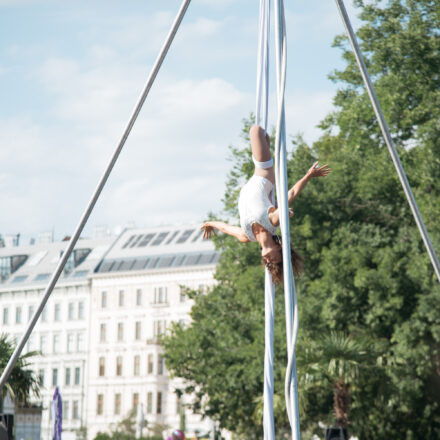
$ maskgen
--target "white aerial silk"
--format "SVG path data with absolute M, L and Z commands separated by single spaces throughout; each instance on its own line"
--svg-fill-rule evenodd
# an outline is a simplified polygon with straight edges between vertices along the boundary
M 298 328 L 298 318 L 296 293 L 291 264 L 289 218 L 287 195 L 286 141 L 285 128 L 284 101 L 286 62 L 286 44 L 283 0 L 274 0 L 276 43 L 276 58 L 278 110 L 275 150 L 275 167 L 277 198 L 280 211 L 280 224 L 283 238 L 282 243 L 283 253 L 287 343 L 288 351 L 288 363 L 285 381 L 285 388 L 286 406 L 292 430 L 292 440 L 300 440 L 295 351 Z M 273 407 L 274 380 L 273 375 L 273 360 L 274 304 L 275 290 L 270 273 L 266 268 L 265 293 L 265 348 L 264 371 L 264 415 L 263 420 L 265 440 L 275 440 L 275 433 Z M 267 130 L 268 112 L 269 55 L 270 19 L 270 0 L 260 0 L 259 50 L 258 48 L 256 123 Z M 274 205 L 276 200 L 271 200 Z

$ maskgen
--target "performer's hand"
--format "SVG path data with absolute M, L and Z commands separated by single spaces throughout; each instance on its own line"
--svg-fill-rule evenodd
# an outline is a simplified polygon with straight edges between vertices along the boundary
M 212 235 L 213 237 L 215 234 L 216 236 L 214 227 L 209 223 L 211 222 L 206 222 L 205 225 L 204 223 L 200 229 L 203 230 L 203 239 L 210 239 Z
M 312 166 L 307 172 L 307 176 L 312 178 L 315 177 L 326 177 L 330 172 L 331 171 L 327 164 L 320 167 L 319 166 L 318 162 L 315 162 Z

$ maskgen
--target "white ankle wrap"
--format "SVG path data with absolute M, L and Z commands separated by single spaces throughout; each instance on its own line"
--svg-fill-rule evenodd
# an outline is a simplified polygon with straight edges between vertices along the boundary
M 255 165 L 255 167 L 262 169 L 267 169 L 273 166 L 273 158 L 267 161 L 261 162 L 258 161 L 252 156 L 253 161 Z

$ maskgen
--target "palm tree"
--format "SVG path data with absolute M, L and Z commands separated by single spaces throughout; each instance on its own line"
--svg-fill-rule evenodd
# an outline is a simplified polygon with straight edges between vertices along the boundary
M 20 356 L 7 382 L 1 391 L 0 398 L 0 414 L 3 409 L 3 401 L 8 391 L 16 403 L 25 405 L 27 404 L 31 396 L 38 398 L 39 396 L 39 382 L 33 371 L 29 369 L 29 360 L 30 358 L 39 354 L 37 351 L 32 351 Z M 4 370 L 15 348 L 13 344 L 8 340 L 8 336 L 5 334 L 0 334 L 0 371 Z
M 300 385 L 299 389 L 303 388 L 329 386 L 333 388 L 333 411 L 337 427 L 348 429 L 349 421 L 349 413 L 351 401 L 351 392 L 357 386 L 362 376 L 373 373 L 378 366 L 378 359 L 380 355 L 375 344 L 371 338 L 361 337 L 355 338 L 340 332 L 331 332 L 318 340 L 308 341 L 306 347 L 300 347 L 297 352 L 297 361 Z

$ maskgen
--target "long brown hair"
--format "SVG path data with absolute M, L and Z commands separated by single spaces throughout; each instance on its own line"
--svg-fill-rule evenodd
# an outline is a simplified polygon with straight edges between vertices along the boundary
M 273 263 L 267 262 L 263 259 L 262 263 L 268 269 L 272 276 L 272 279 L 275 284 L 283 284 L 283 257 L 281 252 L 281 261 L 277 263 Z M 295 277 L 299 277 L 303 272 L 304 265 L 301 255 L 296 252 L 292 244 L 290 245 L 291 252 L 291 261 L 293 273 Z M 282 245 L 280 236 L 274 235 L 273 237 L 274 241 L 280 245 Z

